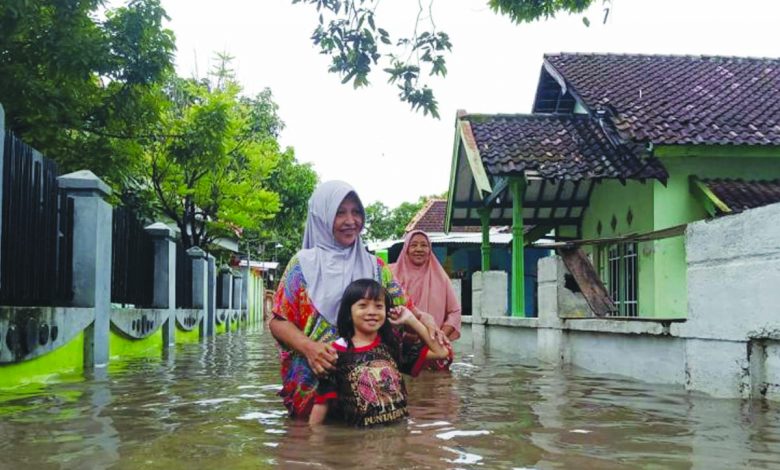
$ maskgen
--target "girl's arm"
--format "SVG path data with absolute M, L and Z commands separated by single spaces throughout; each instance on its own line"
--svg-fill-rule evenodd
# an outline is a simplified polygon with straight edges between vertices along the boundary
M 327 402 L 319 404 L 314 404 L 309 418 L 309 425 L 318 425 L 322 424 L 325 420 L 328 410 L 328 403 Z
M 449 356 L 450 351 L 437 341 L 433 339 L 427 328 L 406 307 L 396 307 L 391 315 L 391 323 L 398 324 L 402 324 L 413 330 L 425 343 L 429 350 L 425 358 L 427 360 L 432 360 L 443 359 Z

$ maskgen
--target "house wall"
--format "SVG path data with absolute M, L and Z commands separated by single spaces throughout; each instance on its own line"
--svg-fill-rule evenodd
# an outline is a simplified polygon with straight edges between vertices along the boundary
M 689 175 L 695 175 L 701 178 L 738 178 L 747 180 L 780 178 L 780 158 L 764 157 L 741 157 L 737 155 L 719 156 L 707 156 L 706 149 L 698 148 L 699 156 L 681 155 L 664 156 L 664 150 L 659 148 L 660 158 L 670 175 L 666 184 L 656 181 L 645 183 L 630 181 L 624 185 L 616 181 L 604 181 L 594 188 L 589 206 L 584 215 L 582 228 L 584 239 L 602 238 L 632 233 L 659 230 L 703 219 L 708 216 L 701 204 L 690 192 Z M 660 240 L 639 243 L 638 286 L 639 316 L 654 318 L 684 318 L 687 313 L 687 285 L 684 237 L 679 236 Z M 627 218 L 629 208 L 633 214 L 633 221 L 629 225 Z M 585 247 L 586 252 L 594 257 L 594 247 Z M 610 225 L 614 215 L 617 223 L 614 230 Z M 602 228 L 600 235 L 596 228 L 600 221 Z
M 636 181 L 628 181 L 625 185 L 613 180 L 605 180 L 596 185 L 591 196 L 589 205 L 584 214 L 582 226 L 583 236 L 586 239 L 605 238 L 639 232 L 648 232 L 653 230 L 653 183 L 643 183 Z M 652 242 L 638 243 L 638 293 L 639 317 L 652 317 L 656 315 L 654 288 L 655 281 Z M 594 246 L 588 246 L 583 248 L 595 262 Z M 616 223 L 614 230 L 611 224 L 614 215 Z M 633 216 L 629 224 L 629 210 Z M 596 229 L 601 223 L 601 233 Z
M 725 398 L 764 398 L 780 401 L 780 234 L 780 203 L 709 221 L 698 221 L 689 225 L 684 238 L 688 256 L 686 268 L 688 319 L 676 321 L 666 319 L 622 320 L 592 318 L 584 319 L 561 319 L 562 298 L 582 295 L 567 290 L 562 284 L 566 266 L 555 256 L 539 261 L 539 318 L 507 318 L 496 314 L 496 308 L 491 302 L 504 280 L 492 273 L 486 273 L 479 292 L 475 292 L 475 315 L 464 318 L 463 341 L 472 341 L 474 351 L 511 352 L 528 358 L 556 364 L 570 364 L 600 373 L 624 375 L 642 381 L 683 386 L 687 390 Z
M 671 156 L 660 158 L 670 175 L 666 186 L 657 181 L 653 183 L 653 229 L 658 230 L 703 219 L 707 216 L 701 204 L 690 192 L 689 175 L 695 175 L 701 178 L 712 178 L 769 179 L 780 178 L 780 158 L 763 157 Z M 688 311 L 687 300 L 686 256 L 683 236 L 650 242 L 656 268 L 654 274 L 654 316 L 659 318 L 670 317 L 684 317 Z

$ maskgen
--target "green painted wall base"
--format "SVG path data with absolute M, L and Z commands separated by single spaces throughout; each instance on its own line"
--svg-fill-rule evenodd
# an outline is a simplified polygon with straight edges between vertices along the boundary
M 194 328 L 189 331 L 182 330 L 177 328 L 175 335 L 175 340 L 176 344 L 183 344 L 196 343 L 200 341 L 200 333 L 199 328 Z
M 67 344 L 45 355 L 17 364 L 0 365 L 0 389 L 18 387 L 26 384 L 43 383 L 53 380 L 60 381 L 70 377 L 79 379 L 83 373 L 84 336 L 83 331 Z
M 153 354 L 159 356 L 162 352 L 162 332 L 159 328 L 155 333 L 143 339 L 130 339 L 113 331 L 110 332 L 109 347 L 109 355 L 112 360 L 120 358 L 149 355 Z

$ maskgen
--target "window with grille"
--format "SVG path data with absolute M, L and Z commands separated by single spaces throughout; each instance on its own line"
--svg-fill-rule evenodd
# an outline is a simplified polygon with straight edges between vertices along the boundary
M 599 248 L 599 267 L 600 273 L 611 298 L 614 302 L 617 309 L 615 316 L 623 316 L 634 317 L 638 316 L 638 270 L 637 243 L 624 243 L 608 245 Z

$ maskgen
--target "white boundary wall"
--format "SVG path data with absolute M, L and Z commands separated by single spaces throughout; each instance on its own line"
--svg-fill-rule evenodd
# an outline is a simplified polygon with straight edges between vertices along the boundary
M 496 311 L 496 290 L 504 291 L 506 284 L 505 273 L 491 272 L 474 274 L 473 317 L 464 316 L 463 341 L 472 342 L 475 349 L 484 348 L 492 352 L 503 352 L 557 364 L 570 364 L 596 372 L 622 375 L 649 382 L 682 385 L 688 390 L 706 393 L 718 397 L 737 398 L 764 397 L 780 401 L 780 203 L 731 216 L 691 224 L 685 234 L 688 266 L 688 320 L 678 323 L 667 320 L 632 321 L 599 319 L 560 319 L 559 313 L 580 310 L 585 299 L 563 287 L 566 268 L 558 257 L 543 258 L 539 263 L 539 318 L 510 318 Z

